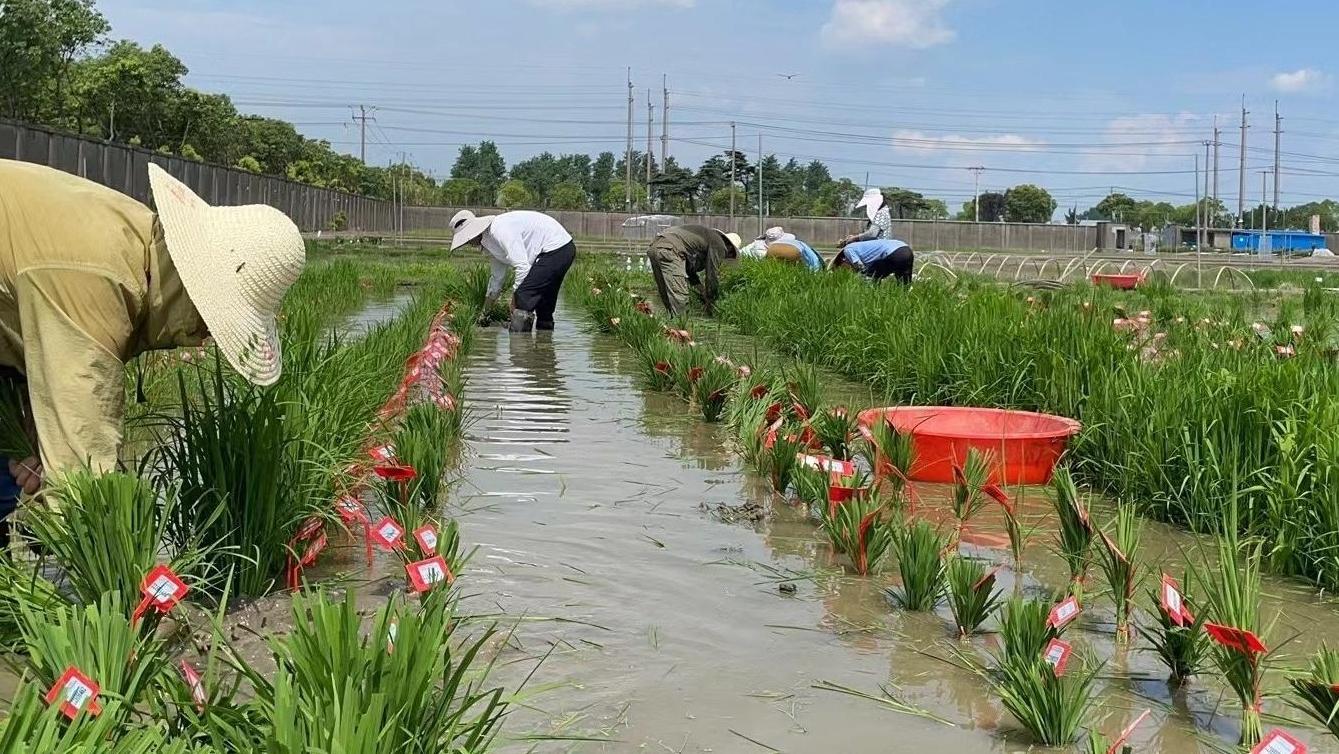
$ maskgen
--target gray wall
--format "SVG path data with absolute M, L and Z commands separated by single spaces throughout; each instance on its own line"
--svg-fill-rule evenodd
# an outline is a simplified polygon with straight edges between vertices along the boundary
M 900 220 L 894 222 L 894 235 L 918 249 L 999 249 L 1086 252 L 1097 246 L 1101 235 L 1096 227 L 1039 224 L 983 223 L 948 221 L 914 221 Z M 779 226 L 814 245 L 832 246 L 846 236 L 865 230 L 866 223 L 863 218 L 807 218 L 767 217 L 763 227 Z M 576 237 L 622 239 L 627 237 L 623 223 L 630 215 L 625 213 L 565 211 L 549 211 L 554 216 Z M 451 216 L 458 208 L 418 207 L 406 209 L 405 226 L 408 230 L 439 230 L 445 233 Z M 683 215 L 684 222 L 704 224 L 727 231 L 733 230 L 746 239 L 757 237 L 759 224 L 756 216 L 736 216 L 733 221 L 726 215 Z M 503 212 L 495 208 L 471 208 L 478 214 Z
M 88 138 L 40 127 L 0 119 L 0 158 L 21 160 L 57 168 L 118 190 L 146 204 L 150 203 L 147 166 L 151 161 L 166 169 L 208 202 L 215 205 L 268 204 L 286 212 L 303 231 L 327 229 L 338 212 L 344 212 L 349 230 L 384 231 L 391 229 L 392 205 L 388 202 L 310 186 L 278 177 L 257 175 L 246 171 L 159 154 L 145 149 Z

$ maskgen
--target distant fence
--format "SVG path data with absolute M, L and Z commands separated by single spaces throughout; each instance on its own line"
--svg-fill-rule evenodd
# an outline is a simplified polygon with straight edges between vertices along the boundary
M 1084 252 L 1099 246 L 1105 227 L 1037 224 L 964 222 L 943 220 L 895 220 L 893 235 L 919 249 L 986 249 Z M 804 240 L 817 245 L 832 246 L 847 236 L 863 231 L 868 223 L 862 218 L 766 217 L 764 227 L 780 226 Z M 550 211 L 574 236 L 591 238 L 622 239 L 626 237 L 623 223 L 634 214 L 612 212 Z M 745 240 L 758 236 L 758 216 L 699 215 L 682 215 L 683 222 L 703 224 L 723 230 L 738 232 Z M 405 229 L 419 231 L 437 229 L 447 232 L 450 218 L 457 208 L 425 207 L 410 207 L 405 209 Z M 470 208 L 479 213 L 496 213 L 504 210 L 492 208 Z
M 373 232 L 390 231 L 393 226 L 394 208 L 392 203 L 242 170 L 165 155 L 141 148 L 77 135 L 42 127 L 0 119 L 0 157 L 47 165 L 115 189 L 146 204 L 150 203 L 147 169 L 148 163 L 158 164 L 187 185 L 207 202 L 214 205 L 269 204 L 286 213 L 304 231 L 329 229 L 337 215 L 344 213 L 347 229 Z

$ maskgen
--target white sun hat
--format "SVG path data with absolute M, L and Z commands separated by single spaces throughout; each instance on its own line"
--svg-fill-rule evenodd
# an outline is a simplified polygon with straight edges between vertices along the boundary
M 743 247 L 742 238 L 736 233 L 731 232 L 722 234 L 731 245 L 736 253 Z
M 453 231 L 452 242 L 450 249 L 452 252 L 483 234 L 491 224 L 495 216 L 476 216 L 471 210 L 461 210 L 452 217 L 450 224 Z
M 876 188 L 870 188 L 865 191 L 860 201 L 855 206 L 856 210 L 864 206 L 868 217 L 871 222 L 874 220 L 875 216 L 883 204 L 883 196 L 880 189 Z
M 301 274 L 305 261 L 305 246 L 298 227 L 283 212 L 267 205 L 226 206 L 212 207 L 157 164 L 147 166 L 151 191 L 169 255 L 191 300 L 207 326 L 217 346 L 234 369 L 253 384 L 265 386 L 275 383 L 281 375 L 281 349 L 276 322 L 283 296 Z
M 795 240 L 797 238 L 792 234 L 788 233 L 780 226 L 776 226 L 766 230 L 765 234 L 759 238 L 765 241 L 769 244 Z

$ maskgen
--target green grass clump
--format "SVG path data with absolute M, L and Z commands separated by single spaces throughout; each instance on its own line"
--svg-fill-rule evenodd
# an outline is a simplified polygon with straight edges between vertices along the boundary
M 1001 611 L 1000 632 L 1003 652 L 1002 664 L 1025 664 L 1041 657 L 1046 645 L 1060 634 L 1047 624 L 1052 605 L 1041 601 L 1014 597 L 1005 602 Z
M 933 524 L 923 519 L 917 519 L 912 524 L 894 527 L 893 538 L 902 583 L 900 588 L 893 591 L 893 599 L 903 608 L 911 611 L 926 612 L 933 610 L 942 596 L 945 588 L 945 574 L 944 553 L 948 545 L 948 540 Z
M 1291 679 L 1290 683 L 1298 699 L 1292 704 L 1316 721 L 1335 737 L 1339 739 L 1339 652 L 1323 647 L 1313 659 L 1309 674 Z
M 949 602 L 960 636 L 965 638 L 978 631 L 980 627 L 999 607 L 1002 594 L 996 590 L 996 578 L 981 561 L 954 555 L 947 560 L 945 572 Z
M 1094 689 L 1099 668 L 1088 668 L 1076 660 L 1071 660 L 1069 669 L 1063 676 L 1057 677 L 1052 667 L 1038 656 L 1031 659 L 1003 663 L 991 681 L 1003 705 L 1032 737 L 1041 746 L 1060 747 L 1072 745 L 1078 739 L 1081 726 L 1089 720 L 1095 702 Z
M 1091 564 L 1090 551 L 1097 532 L 1091 521 L 1087 503 L 1079 494 L 1069 469 L 1065 467 L 1060 467 L 1055 470 L 1052 482 L 1054 507 L 1059 524 L 1056 535 L 1058 551 L 1069 569 L 1072 588 L 1080 590 Z
M 858 491 L 849 501 L 838 504 L 824 505 L 824 528 L 834 548 L 839 552 L 847 556 L 858 574 L 865 575 L 877 568 L 895 543 L 896 525 L 884 518 L 882 503 L 867 491 Z
M 1134 597 L 1140 581 L 1140 572 L 1136 563 L 1140 538 L 1140 523 L 1133 505 L 1121 504 L 1112 523 L 1110 532 L 1102 532 L 1098 549 L 1099 565 L 1106 578 L 1115 605 L 1117 642 L 1126 645 L 1131 640 L 1131 623 L 1134 606 Z

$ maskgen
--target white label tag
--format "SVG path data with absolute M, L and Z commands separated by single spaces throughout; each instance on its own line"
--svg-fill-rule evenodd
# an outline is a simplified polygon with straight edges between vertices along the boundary
M 1181 610 L 1181 594 L 1170 584 L 1163 584 L 1164 594 L 1164 601 L 1169 612 L 1179 614 Z
M 1078 609 L 1074 603 L 1070 602 L 1066 602 L 1058 606 L 1057 611 L 1057 616 L 1060 622 L 1068 622 L 1077 613 Z
M 1293 754 L 1297 751 L 1297 747 L 1286 739 L 1276 736 L 1272 740 L 1268 740 L 1261 749 L 1259 749 L 1260 754 Z
M 175 596 L 178 590 L 177 586 L 171 579 L 164 575 L 155 579 L 150 585 L 149 590 L 149 594 L 154 601 L 160 603 L 167 603 Z
M 429 562 L 419 565 L 417 569 L 421 579 L 425 584 L 432 584 L 440 581 L 445 578 L 445 573 L 438 563 L 434 562 Z
M 82 709 L 92 696 L 92 690 L 78 678 L 71 678 L 66 682 L 63 691 L 64 700 L 77 710 Z
M 1050 665 L 1055 666 L 1063 659 L 1065 652 L 1063 647 L 1057 645 L 1049 648 L 1046 653 L 1045 659 Z
M 436 550 L 438 542 L 436 534 L 431 531 L 425 531 L 420 534 L 422 542 L 427 548 L 429 550 Z
M 399 528 L 393 524 L 388 522 L 382 526 L 379 530 L 381 537 L 388 542 L 394 543 L 399 538 L 401 533 Z

